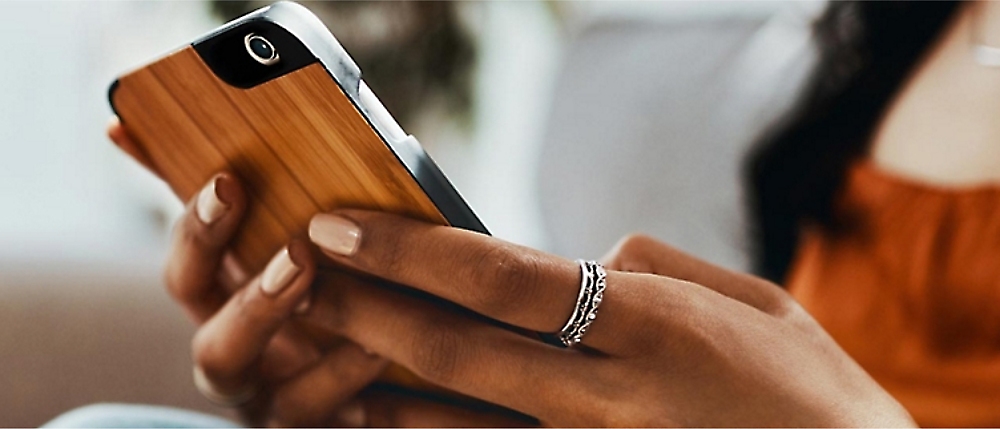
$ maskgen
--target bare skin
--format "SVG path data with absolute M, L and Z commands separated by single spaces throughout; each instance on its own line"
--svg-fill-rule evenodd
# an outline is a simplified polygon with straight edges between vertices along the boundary
M 255 426 L 290 427 L 350 426 L 403 427 L 472 427 L 477 426 L 516 427 L 534 423 L 531 419 L 499 409 L 481 409 L 440 402 L 404 392 L 368 388 L 389 362 L 332 332 L 309 328 L 310 313 L 317 307 L 311 285 L 321 283 L 332 285 L 340 281 L 361 282 L 346 275 L 317 267 L 311 248 L 306 242 L 294 241 L 287 246 L 291 262 L 298 267 L 297 273 L 279 293 L 266 293 L 262 287 L 266 275 L 258 274 L 247 280 L 225 263 L 227 246 L 235 233 L 246 208 L 246 196 L 240 183 L 230 174 L 220 174 L 209 183 L 225 207 L 213 222 L 207 223 L 198 215 L 198 195 L 187 203 L 184 215 L 176 222 L 164 278 L 168 291 L 199 327 L 192 343 L 193 359 L 211 387 L 221 395 L 237 395 L 252 388 L 258 392 L 238 410 L 246 423 Z M 108 130 L 109 137 L 126 152 L 155 173 L 117 120 L 112 120 Z
M 1000 69 L 982 66 L 976 63 L 972 54 L 971 39 L 993 46 L 1000 46 L 1000 5 L 992 2 L 969 2 L 958 13 L 894 99 L 877 129 L 872 142 L 872 157 L 882 169 L 919 181 L 947 187 L 958 187 L 1000 182 L 1000 121 L 996 121 L 996 112 L 1000 112 Z
M 397 287 L 342 274 L 324 275 L 314 293 L 307 288 L 317 269 L 301 243 L 290 243 L 291 260 L 301 271 L 279 295 L 263 294 L 259 275 L 231 296 L 220 281 L 225 250 L 246 204 L 237 180 L 225 175 L 217 188 L 228 209 L 209 226 L 200 221 L 194 200 L 177 226 L 166 280 L 170 291 L 201 326 L 193 343 L 195 361 L 218 391 L 237 392 L 252 384 L 262 389 L 244 409 L 250 423 L 277 426 L 357 425 L 362 426 L 522 426 L 533 422 L 513 414 L 465 408 L 423 397 L 364 390 L 388 358 L 435 384 L 535 417 L 541 424 L 560 426 L 913 426 L 908 413 L 882 389 L 780 288 L 764 280 L 714 267 L 646 237 L 626 237 L 605 259 L 609 284 L 599 317 L 579 348 L 562 349 L 491 324 L 465 310 L 422 299 Z M 314 217 L 312 237 L 332 263 L 437 296 L 484 316 L 535 332 L 557 332 L 570 312 L 579 287 L 579 268 L 574 262 L 478 234 L 372 212 L 346 211 Z M 113 123 L 108 134 L 128 153 L 133 146 L 119 125 Z M 344 225 L 356 232 L 351 251 L 328 244 L 344 238 Z M 320 328 L 321 335 L 311 337 L 295 330 L 295 320 Z M 294 311 L 307 296 L 311 305 L 300 315 Z
M 537 417 L 544 425 L 569 426 L 912 426 L 909 415 L 839 348 L 804 310 L 778 287 L 763 280 L 714 267 L 645 237 L 627 238 L 609 257 L 608 286 L 598 319 L 584 338 L 583 347 L 569 350 L 552 346 L 393 289 L 345 283 L 327 289 L 330 296 L 318 301 L 314 313 L 334 331 L 442 386 Z M 579 267 L 572 261 L 475 233 L 412 221 L 392 215 L 360 211 L 342 211 L 313 218 L 311 237 L 336 263 L 443 298 L 487 317 L 532 331 L 556 332 L 572 310 L 579 288 Z M 344 240 L 343 228 L 353 228 L 358 238 L 352 250 L 328 244 Z M 632 267 L 645 273 L 613 270 Z

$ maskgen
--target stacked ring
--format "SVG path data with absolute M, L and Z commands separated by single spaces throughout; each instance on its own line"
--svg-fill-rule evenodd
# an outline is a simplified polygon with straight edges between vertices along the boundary
M 581 283 L 576 304 L 569 319 L 557 335 L 558 339 L 568 348 L 580 343 L 587 330 L 596 318 L 598 308 L 603 299 L 603 294 L 606 288 L 606 272 L 603 266 L 594 261 L 578 260 L 581 270 Z

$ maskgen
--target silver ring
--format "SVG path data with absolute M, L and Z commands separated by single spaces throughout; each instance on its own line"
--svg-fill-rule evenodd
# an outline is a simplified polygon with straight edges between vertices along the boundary
M 237 392 L 231 393 L 222 393 L 208 378 L 200 366 L 195 365 L 193 369 L 193 378 L 195 386 L 202 395 L 211 402 L 217 405 L 225 407 L 234 408 L 238 407 L 247 403 L 257 395 L 258 389 L 256 385 L 248 385 Z
M 603 266 L 595 261 L 578 260 L 581 270 L 581 283 L 576 304 L 570 317 L 564 326 L 557 335 L 560 341 L 567 347 L 571 347 L 581 342 L 588 329 L 596 318 L 599 306 L 603 300 L 603 294 L 606 288 L 606 272 Z

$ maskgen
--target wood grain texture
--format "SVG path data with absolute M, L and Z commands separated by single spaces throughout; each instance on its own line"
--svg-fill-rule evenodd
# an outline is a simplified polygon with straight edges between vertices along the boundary
M 309 220 L 315 213 L 346 207 L 384 210 L 440 224 L 448 223 L 405 168 L 356 109 L 322 65 L 316 63 L 250 89 L 235 88 L 218 79 L 190 46 L 120 79 L 112 100 L 122 121 L 166 181 L 181 198 L 188 201 L 215 173 L 227 170 L 239 175 L 250 192 L 250 208 L 232 250 L 248 273 L 259 273 L 273 254 L 295 236 L 305 236 Z
M 251 204 L 231 250 L 248 274 L 259 273 L 274 254 L 294 236 L 306 236 L 309 221 L 314 214 L 339 208 L 365 208 L 392 212 L 440 224 L 448 223 L 402 164 L 378 136 L 319 62 L 247 90 L 233 87 L 218 79 L 190 46 L 152 64 L 120 78 L 111 100 L 124 125 L 159 173 L 181 199 L 188 201 L 218 172 L 229 171 L 239 176 L 248 189 Z M 400 367 L 390 366 L 384 379 L 410 387 L 435 389 Z

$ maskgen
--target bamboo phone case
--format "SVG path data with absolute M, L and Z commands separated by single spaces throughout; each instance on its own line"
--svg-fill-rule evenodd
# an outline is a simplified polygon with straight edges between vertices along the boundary
M 304 7 L 283 1 L 231 22 L 203 38 L 147 66 L 119 78 L 110 89 L 111 106 L 163 178 L 184 201 L 190 198 L 216 173 L 225 169 L 236 173 L 248 186 L 251 198 L 243 228 L 233 245 L 234 253 L 248 273 L 257 273 L 291 236 L 303 234 L 312 215 L 340 207 L 377 209 L 485 233 L 486 229 L 413 137 L 404 133 L 365 84 L 358 67 L 320 21 Z M 254 56 L 252 43 L 270 43 L 274 61 Z
M 242 228 L 233 245 L 233 253 L 248 273 L 259 273 L 274 254 L 294 236 L 304 236 L 310 219 L 316 213 L 343 207 L 374 209 L 485 233 L 483 225 L 414 138 L 403 131 L 361 79 L 360 69 L 317 17 L 300 5 L 283 1 L 239 18 L 176 52 L 117 79 L 108 92 L 113 109 L 158 172 L 182 199 L 188 201 L 216 172 L 227 170 L 237 174 L 248 188 L 250 201 Z

